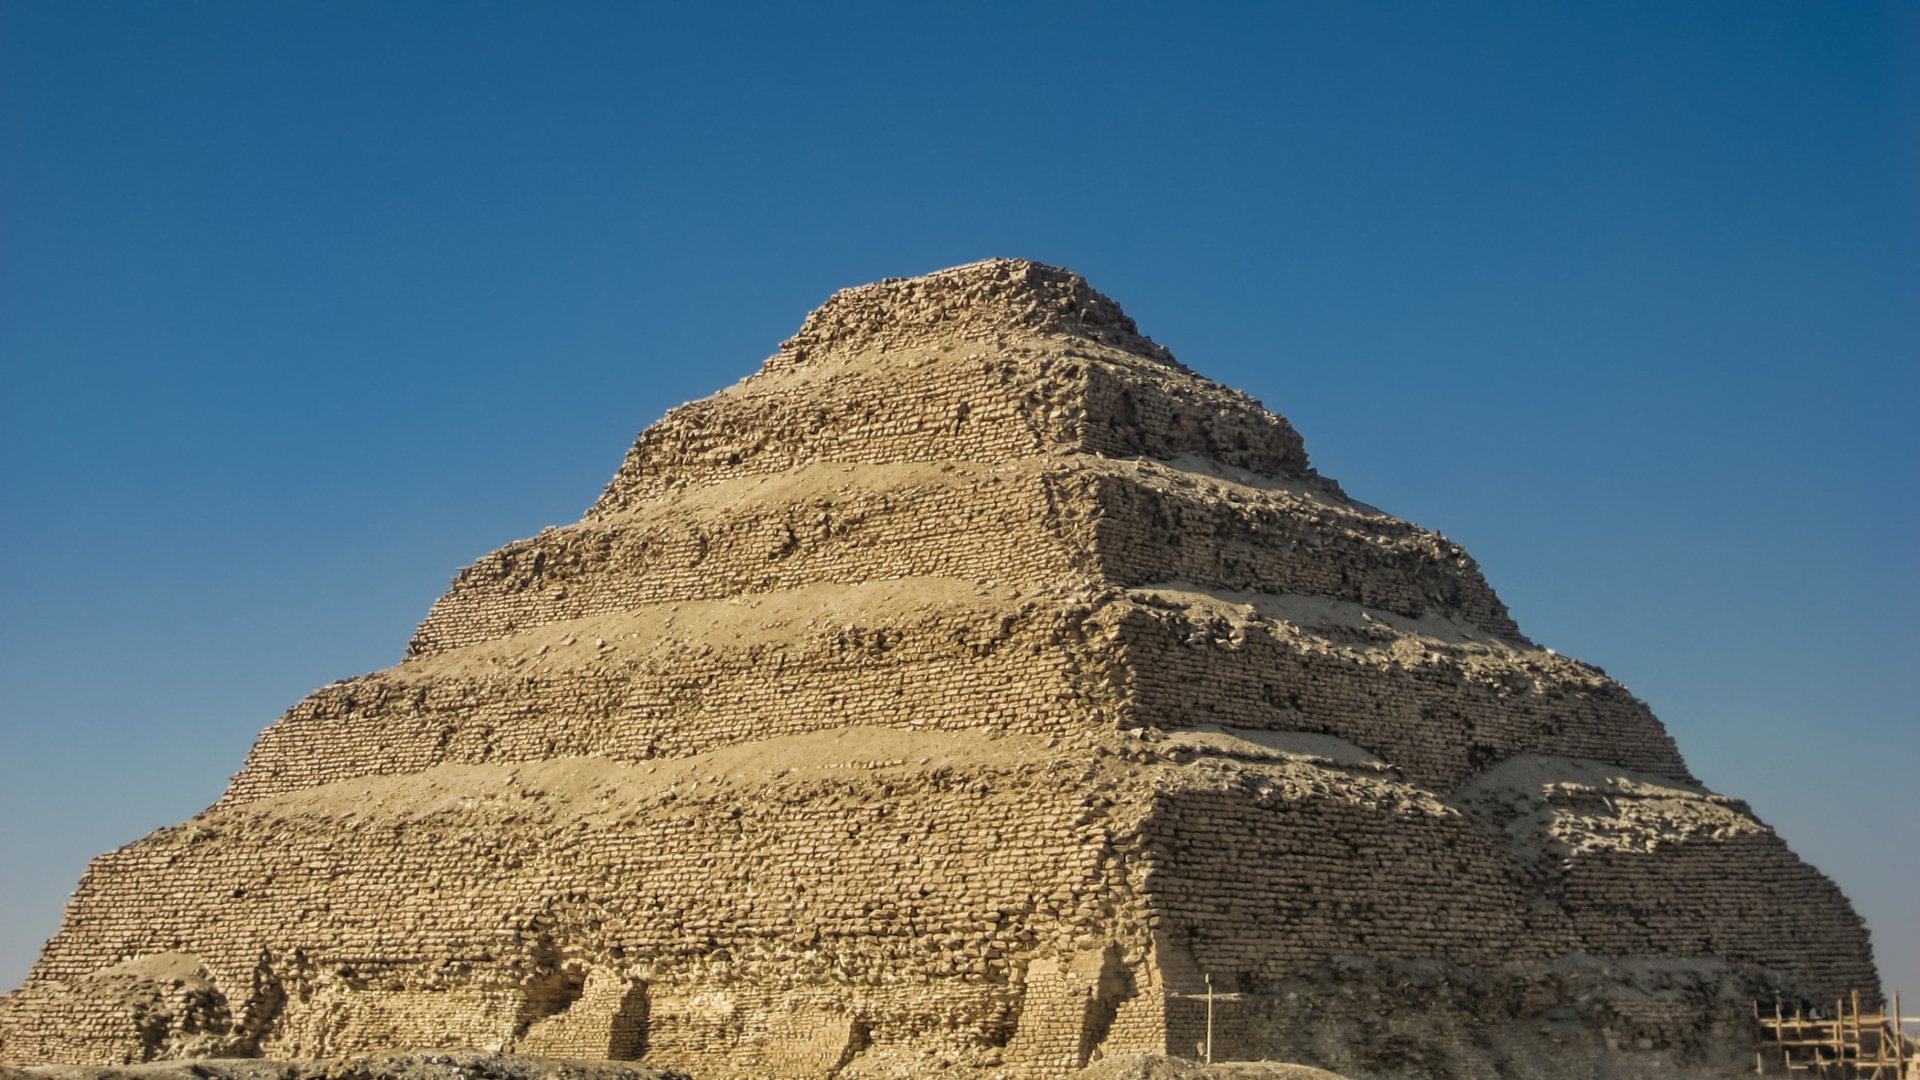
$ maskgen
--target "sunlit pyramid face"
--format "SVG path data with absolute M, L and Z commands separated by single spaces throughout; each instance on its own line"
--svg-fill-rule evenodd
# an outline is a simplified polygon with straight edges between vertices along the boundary
M 1825 998 L 1877 984 L 1864 932 L 1842 896 L 1737 802 L 1705 791 L 1648 708 L 1598 669 L 1531 644 L 1460 546 L 1351 498 L 1315 470 L 1287 421 L 1182 365 L 1076 274 L 1027 261 L 994 260 L 837 293 L 753 376 L 649 426 L 585 518 L 504 547 L 460 572 L 395 667 L 316 690 L 269 729 L 210 812 L 98 859 L 24 989 L 0 1003 L 0 1058 L 99 1063 L 203 1055 L 318 1057 L 414 1045 L 637 1059 L 712 1077 L 914 1076 L 934 1061 L 960 1076 L 1053 1077 L 1130 1052 L 1318 1061 L 1362 1075 L 1533 1076 L 1521 1063 L 1553 1060 L 1587 1072 L 1732 1059 L 1755 997 Z M 1376 1039 L 1381 1015 L 1407 1020 L 1393 1040 Z

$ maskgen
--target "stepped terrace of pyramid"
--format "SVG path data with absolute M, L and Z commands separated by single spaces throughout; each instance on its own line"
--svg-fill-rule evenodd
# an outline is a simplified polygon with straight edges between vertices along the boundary
M 268 728 L 214 807 L 94 861 L 24 986 L 0 1001 L 0 1062 L 112 1063 L 199 1056 L 308 1058 L 416 1047 L 641 1060 L 701 1077 L 1058 1077 L 1122 1053 L 1194 1054 L 1206 1038 L 1209 976 L 1216 1056 L 1297 1061 L 1360 1077 L 1712 1077 L 1751 1067 L 1752 999 L 1822 1000 L 1878 986 L 1864 926 L 1839 892 L 1736 800 L 1705 790 L 1649 708 L 1599 669 L 1530 643 L 1461 547 L 1353 499 L 1315 471 L 1286 420 L 1183 366 L 1077 275 L 1025 261 L 995 260 L 837 293 L 756 374 L 649 427 L 584 519 L 505 546 L 460 572 L 395 667 L 322 687 Z

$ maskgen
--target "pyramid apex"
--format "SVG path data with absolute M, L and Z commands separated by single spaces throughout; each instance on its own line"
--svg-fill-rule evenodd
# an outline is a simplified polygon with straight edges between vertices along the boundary
M 795 365 L 823 355 L 919 345 L 941 338 L 977 340 L 1013 333 L 1061 334 L 1079 336 L 1179 366 L 1169 351 L 1141 335 L 1136 324 L 1115 301 L 1094 289 L 1082 276 L 1067 269 L 1026 259 L 991 258 L 915 277 L 896 278 L 840 290 L 809 315 L 803 326 L 768 363 L 769 368 Z

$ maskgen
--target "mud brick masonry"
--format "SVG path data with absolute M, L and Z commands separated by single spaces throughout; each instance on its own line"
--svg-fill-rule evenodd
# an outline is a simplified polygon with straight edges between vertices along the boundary
M 996 260 L 838 293 L 756 374 L 649 427 L 584 520 L 507 546 L 460 572 L 395 667 L 321 688 L 269 728 L 212 809 L 95 860 L 24 986 L 0 1001 L 0 1061 L 110 1063 L 205 1055 L 299 1058 L 420 1045 L 646 1060 L 708 1077 L 1059 1076 L 1121 1052 L 1193 1053 L 1205 1027 L 1204 978 L 1213 976 L 1218 1054 L 1314 1062 L 1360 1076 L 1675 1076 L 1749 1064 L 1750 998 L 1825 999 L 1878 985 L 1864 928 L 1841 894 L 1738 802 L 1702 788 L 1649 708 L 1600 670 L 1528 642 L 1465 550 L 1356 500 L 1314 471 L 1287 421 L 1183 366 L 1076 274 L 1028 262 Z

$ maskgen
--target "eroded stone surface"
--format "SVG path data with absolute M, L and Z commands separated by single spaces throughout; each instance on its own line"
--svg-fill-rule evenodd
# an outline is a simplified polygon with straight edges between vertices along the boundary
M 266 1061 L 251 1059 L 204 1059 L 164 1061 L 122 1066 L 37 1066 L 15 1071 L 0 1065 L 0 1080 L 692 1080 L 684 1074 L 635 1064 L 516 1055 L 422 1052 L 398 1054 L 360 1055 L 336 1059 L 296 1061 Z
M 1737 802 L 1702 789 L 1658 720 L 1617 681 L 1527 641 L 1464 550 L 1355 500 L 1315 472 L 1286 421 L 1182 366 L 1076 275 L 1030 263 L 1000 260 L 838 294 L 757 374 L 651 426 L 583 521 L 512 544 L 464 569 L 419 627 L 401 665 L 317 690 L 269 729 L 213 809 L 96 860 L 25 985 L 0 1003 L 0 1057 L 11 1062 L 121 1063 L 211 1055 L 311 1059 L 408 1047 L 642 1061 L 710 1077 L 1064 1076 L 1092 1062 L 1191 1056 L 1204 1038 L 1211 975 L 1217 1055 L 1326 1065 L 1352 1077 L 1712 1075 L 1747 1064 L 1751 997 L 1822 1000 L 1877 986 L 1864 929 L 1840 893 Z

